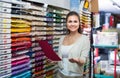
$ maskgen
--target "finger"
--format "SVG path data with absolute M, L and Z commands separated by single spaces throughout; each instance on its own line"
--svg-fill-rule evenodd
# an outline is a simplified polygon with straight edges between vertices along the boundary
M 48 59 L 47 60 L 48 62 L 52 62 L 52 60 Z

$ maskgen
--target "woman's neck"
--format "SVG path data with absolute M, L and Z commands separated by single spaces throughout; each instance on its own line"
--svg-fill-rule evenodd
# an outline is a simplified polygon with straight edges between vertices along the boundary
M 71 32 L 71 33 L 67 35 L 69 36 L 78 36 L 82 35 L 78 32 Z

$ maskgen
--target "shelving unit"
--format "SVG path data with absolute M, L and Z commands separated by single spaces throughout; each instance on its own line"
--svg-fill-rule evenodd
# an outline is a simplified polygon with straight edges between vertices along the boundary
M 117 78 L 116 69 L 116 60 L 117 50 L 118 46 L 106 46 L 102 45 L 104 46 L 100 45 L 94 45 L 94 48 L 105 48 L 114 49 L 115 50 L 114 57 L 115 57 L 114 60 L 114 77 L 110 76 L 101 75 L 97 74 L 99 75 L 95 74 L 95 77 L 98 78 L 96 77 L 100 78 L 98 77 L 107 78 L 105 77 L 112 78 Z
M 114 71 L 113 76 L 103 75 L 99 73 L 100 74 L 94 74 L 95 78 L 100 78 L 98 77 L 104 78 L 108 78 L 106 77 L 111 78 L 117 78 L 117 69 L 116 71 L 117 63 L 116 61 L 117 59 L 118 46 L 118 42 L 116 41 L 118 41 L 118 37 L 116 36 L 115 36 L 115 33 L 117 33 L 117 31 L 115 32 L 116 31 L 111 31 L 111 33 L 110 33 L 110 30 L 108 33 L 106 28 L 106 32 L 104 30 L 102 26 L 101 29 L 96 30 L 99 31 L 97 35 L 96 33 L 98 39 L 99 38 L 103 39 L 101 40 L 100 39 L 98 40 L 99 39 L 94 40 L 94 42 L 93 46 L 96 50 L 96 48 L 101 49 L 110 49 L 108 50 L 112 49 L 114 52 L 114 69 L 113 73 Z M 106 35 L 104 34 L 104 38 L 103 36 L 99 37 L 98 36 L 100 31 L 101 33 L 102 31 L 102 34 L 105 33 L 107 34 Z M 96 17 L 97 21 L 96 19 L 97 23 L 93 26 L 99 25 L 99 26 L 102 24 L 98 23 L 101 21 L 98 22 L 97 19 L 98 21 L 98 17 Z M 103 18 L 99 16 L 100 18 L 99 17 L 99 21 L 100 19 L 101 18 Z M 99 42 L 97 45 L 96 42 L 98 41 Z M 110 34 L 111 34 L 111 37 L 110 36 Z M 113 36 L 114 36 L 116 37 L 112 37 Z M 113 45 L 112 43 L 113 40 Z M 107 35 L 107 37 L 105 36 Z M 110 39 L 110 38 L 111 38 L 111 41 Z M 99 41 L 101 41 L 100 43 Z M 95 20 L 94 21 L 95 23 Z
M 0 43 L 0 78 L 8 77 L 13 78 L 23 78 L 21 77 L 30 78 L 51 78 L 53 77 L 55 72 L 56 72 L 57 65 L 53 65 L 50 63 L 39 45 L 37 40 L 39 39 L 48 40 L 49 43 L 57 53 L 58 49 L 58 41 L 61 35 L 64 35 L 65 31 L 63 30 L 66 28 L 65 23 L 66 14 L 70 11 L 67 9 L 50 5 L 46 6 L 46 4 L 38 2 L 32 1 L 23 0 L 17 1 L 11 1 L 3 0 L 1 1 L 0 2 L 0 9 L 1 7 L 0 12 L 0 38 L 1 36 Z
M 82 33 L 87 36 L 89 37 L 90 41 L 90 43 L 92 43 L 91 40 L 92 39 L 91 36 L 91 32 L 92 22 L 90 21 L 92 21 L 91 17 L 91 13 L 88 8 L 89 8 L 90 2 L 89 4 L 88 0 L 81 0 L 80 3 L 80 21 L 81 27 L 83 32 Z M 89 76 L 89 78 L 93 78 L 93 66 L 92 59 L 93 61 L 92 56 L 93 55 L 91 49 L 92 51 L 92 46 L 90 45 L 91 46 L 89 54 L 90 55 L 86 58 L 88 59 L 86 63 L 84 68 L 84 72 L 88 72 L 87 73 Z
M 116 28 L 114 29 L 107 32 L 111 32 L 110 31 L 113 32 L 115 30 L 116 30 L 118 21 L 117 20 L 119 19 L 116 19 L 117 14 L 119 18 L 119 10 L 116 9 L 113 4 L 114 4 L 114 1 L 108 0 L 103 3 L 102 0 L 93 0 L 92 2 L 91 0 L 91 5 L 92 19 L 93 19 L 92 22 L 93 29 L 92 32 L 94 34 L 97 32 L 93 30 L 96 30 L 100 32 L 104 32 L 103 31 L 108 29 L 109 30 L 108 28 Z M 117 72 L 119 66 L 117 66 L 117 62 L 118 62 L 116 53 L 117 54 L 118 52 L 119 44 L 120 44 L 118 40 L 118 44 L 113 46 L 114 45 L 96 45 L 92 44 L 95 52 L 95 49 L 97 53 L 96 54 L 96 56 L 98 56 L 98 52 L 97 50 L 99 49 L 103 50 L 101 52 L 104 50 L 105 51 L 106 49 L 108 50 L 112 50 L 110 49 L 114 50 L 114 56 L 113 56 L 114 58 L 112 58 L 112 62 L 113 60 L 114 59 L 114 63 L 111 64 L 115 65 L 110 67 L 109 66 L 108 71 L 114 71 L 112 72 L 113 76 L 109 76 L 101 75 L 100 73 L 96 74 L 94 72 L 94 76 L 97 78 L 120 78 L 118 77 L 117 77 L 119 73 L 120 72 Z M 105 52 L 105 54 L 104 54 L 105 56 L 108 55 L 108 52 Z M 103 40 L 107 42 L 108 41 L 104 38 Z M 119 35 L 119 31 L 115 31 L 118 33 L 118 37 Z M 109 5 L 111 7 L 106 7 Z M 93 54 L 94 56 L 95 54 L 95 53 Z M 112 69 L 112 70 L 109 69 L 113 68 Z M 110 74 L 112 73 L 110 72 L 109 72 Z M 96 60 L 99 61 L 101 60 Z M 95 63 L 94 66 L 95 68 Z M 93 34 L 92 36 L 94 36 Z M 119 37 L 118 38 L 119 41 Z

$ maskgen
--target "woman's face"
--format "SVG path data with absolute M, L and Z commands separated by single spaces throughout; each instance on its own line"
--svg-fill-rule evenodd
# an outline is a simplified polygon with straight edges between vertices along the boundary
M 80 23 L 78 17 L 75 15 L 71 15 L 73 16 L 69 16 L 67 20 L 67 27 L 69 31 L 70 29 L 70 32 L 74 32 L 78 31 L 78 30 Z

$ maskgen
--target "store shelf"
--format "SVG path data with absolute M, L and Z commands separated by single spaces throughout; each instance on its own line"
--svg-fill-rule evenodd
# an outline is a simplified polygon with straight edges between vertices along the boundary
M 118 45 L 112 45 L 114 46 L 108 45 L 92 45 L 96 48 L 112 48 L 113 49 L 118 48 Z
M 109 76 L 97 74 L 95 74 L 95 78 L 115 78 L 113 76 Z
M 23 0 L 18 1 L 14 0 L 9 0 L 11 1 L 5 0 L 1 0 L 3 1 L 0 1 L 0 9 L 0 27 L 0 38 L 1 36 L 0 43 L 0 68 L 2 68 L 0 72 L 0 78 L 4 78 L 8 77 L 13 78 L 29 78 L 34 77 L 34 78 L 38 77 L 43 78 L 43 77 L 47 78 L 49 77 L 51 78 L 54 74 L 56 72 L 52 72 L 58 67 L 51 65 L 50 66 L 47 62 L 47 59 L 44 54 L 44 53 L 38 43 L 36 38 L 41 38 L 50 42 L 50 44 L 57 53 L 58 49 L 58 41 L 62 34 L 63 35 L 64 34 L 65 24 L 65 18 L 64 18 L 69 11 L 68 9 L 63 8 L 59 7 L 51 6 L 48 4 L 49 6 L 44 7 L 44 4 L 39 2 L 35 2 Z M 47 13 L 51 13 L 50 12 L 46 10 L 51 9 L 52 15 L 54 16 L 50 17 L 47 17 Z M 57 12 L 63 12 L 61 13 L 55 13 Z M 17 67 L 21 67 L 23 69 L 21 69 Z M 26 29 L 28 30 L 23 30 Z

